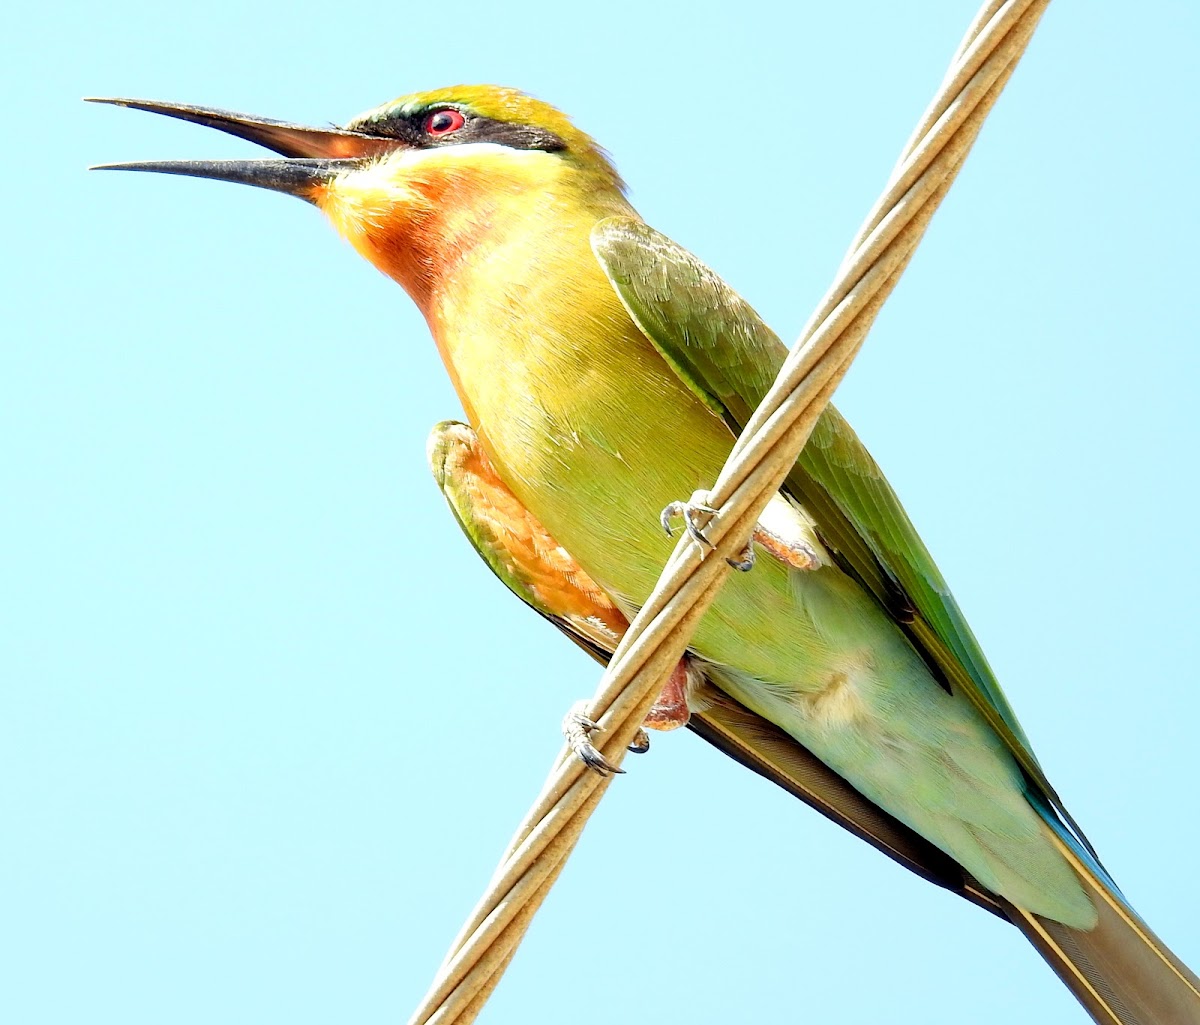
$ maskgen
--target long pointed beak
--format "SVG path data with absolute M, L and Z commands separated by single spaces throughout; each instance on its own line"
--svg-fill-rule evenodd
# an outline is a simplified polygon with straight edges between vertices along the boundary
M 297 196 L 311 202 L 315 201 L 315 189 L 340 173 L 382 153 L 402 147 L 399 141 L 333 127 L 317 128 L 199 106 L 120 98 L 89 98 L 88 101 L 140 109 L 204 125 L 261 145 L 282 155 L 285 159 L 138 162 L 98 165 L 91 169 L 147 171 L 202 177 L 256 186 Z

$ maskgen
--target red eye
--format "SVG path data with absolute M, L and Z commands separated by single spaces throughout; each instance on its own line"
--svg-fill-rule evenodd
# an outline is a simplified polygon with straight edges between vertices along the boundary
M 465 119 L 462 113 L 454 109 L 441 109 L 430 114 L 425 118 L 424 129 L 427 134 L 434 137 L 439 137 L 447 135 L 461 128 L 465 123 Z

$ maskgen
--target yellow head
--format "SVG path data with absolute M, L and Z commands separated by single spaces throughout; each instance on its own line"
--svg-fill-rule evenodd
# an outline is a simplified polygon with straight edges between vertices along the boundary
M 556 108 L 514 89 L 492 86 L 459 86 L 402 97 L 368 112 L 348 123 L 347 130 L 397 140 L 398 148 L 329 180 L 317 189 L 313 200 L 363 256 L 403 285 L 426 314 L 431 316 L 431 299 L 441 284 L 465 259 L 481 260 L 513 230 L 525 230 L 540 216 L 552 215 L 561 225 L 571 211 L 593 210 L 592 220 L 623 205 L 623 184 L 605 153 Z
M 562 112 L 548 103 L 509 87 L 489 85 L 461 85 L 404 96 L 362 114 L 347 125 L 347 130 L 401 140 L 415 150 L 488 143 L 517 150 L 554 153 L 593 179 L 595 185 L 624 188 L 606 153 Z
M 370 261 L 401 283 L 424 310 L 448 271 L 479 251 L 480 246 L 531 219 L 551 212 L 561 222 L 580 212 L 590 219 L 625 208 L 622 182 L 605 153 L 558 109 L 514 89 L 496 86 L 456 86 L 402 97 L 358 116 L 341 129 L 317 129 L 206 108 L 132 100 L 103 100 L 195 121 L 265 145 L 286 158 L 248 161 L 182 161 L 113 165 L 122 169 L 162 171 L 230 180 L 295 194 L 323 209 L 340 232 Z

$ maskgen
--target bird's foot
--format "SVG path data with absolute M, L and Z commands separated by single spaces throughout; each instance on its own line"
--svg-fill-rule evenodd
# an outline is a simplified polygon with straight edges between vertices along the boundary
M 629 752 L 640 754 L 649 751 L 650 743 L 646 729 L 669 731 L 686 725 L 690 717 L 688 701 L 689 694 L 702 680 L 700 670 L 685 656 L 676 666 L 664 684 L 660 693 L 628 747 Z M 569 747 L 589 768 L 603 776 L 625 771 L 610 762 L 591 741 L 591 734 L 603 730 L 590 716 L 587 699 L 582 699 L 575 703 L 564 717 L 562 731 Z
M 797 569 L 814 570 L 823 566 L 815 546 L 799 537 L 789 537 L 759 522 L 756 526 L 751 539 L 737 556 L 726 560 L 729 565 L 740 572 L 747 572 L 754 568 L 756 559 L 755 544 L 759 545 L 780 562 Z M 661 513 L 660 521 L 668 537 L 673 536 L 672 521 L 681 517 L 688 534 L 700 547 L 702 555 L 713 546 L 703 531 L 716 510 L 707 504 L 707 492 L 697 491 L 688 502 L 678 501 L 670 503 Z
M 718 511 L 706 503 L 707 492 L 697 490 L 689 501 L 675 501 L 666 506 L 660 515 L 660 522 L 668 537 L 673 537 L 672 521 L 677 518 L 682 518 L 688 535 L 697 543 L 702 558 L 713 545 L 703 532 L 712 516 Z M 727 563 L 734 568 L 744 572 L 753 567 L 754 555 L 749 544 L 738 559 L 726 559 Z
M 753 569 L 756 561 L 756 555 L 752 538 L 742 550 L 737 558 L 730 558 L 726 560 L 729 565 L 740 572 L 748 572 Z
M 814 547 L 804 541 L 799 540 L 789 541 L 773 533 L 760 523 L 756 527 L 751 539 L 739 554 L 738 558 L 727 559 L 728 565 L 741 572 L 748 572 L 754 567 L 756 560 L 755 543 L 764 548 L 768 553 L 779 561 L 793 568 L 805 570 L 821 569 L 822 563 Z
M 611 774 L 623 774 L 625 770 L 610 762 L 591 741 L 591 733 L 603 732 L 603 728 L 590 717 L 587 699 L 581 699 L 574 704 L 563 719 L 562 730 L 567 744 L 574 754 L 590 769 L 605 777 Z M 644 730 L 640 729 L 630 746 L 630 750 L 642 753 L 649 749 L 649 741 Z
M 660 522 L 668 537 L 673 537 L 672 521 L 677 518 L 682 518 L 687 534 L 700 546 L 703 555 L 704 549 L 714 547 L 703 532 L 709 521 L 716 510 L 707 504 L 707 492 L 697 490 L 688 501 L 674 501 L 667 505 L 660 514 Z
M 639 727 L 628 747 L 629 752 L 635 754 L 643 754 L 648 752 L 650 748 L 650 742 L 648 734 L 644 728 Z

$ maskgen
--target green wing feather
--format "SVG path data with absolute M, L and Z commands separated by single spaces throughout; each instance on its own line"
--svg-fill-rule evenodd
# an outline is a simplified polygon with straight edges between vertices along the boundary
M 843 417 L 829 405 L 785 482 L 785 489 L 813 515 L 823 540 L 844 568 L 868 588 L 901 625 L 944 684 L 970 698 L 1001 737 L 1034 784 L 1083 840 L 1036 760 L 1028 740 L 949 589 L 882 472 Z M 694 255 L 635 218 L 615 217 L 599 222 L 592 234 L 594 252 L 632 318 L 692 390 L 737 434 L 773 383 L 789 350 L 747 303 Z
M 1100 915 L 1099 926 L 1090 932 L 1076 931 L 1017 909 L 981 887 L 945 853 L 870 801 L 780 729 L 721 693 L 710 693 L 703 710 L 692 714 L 690 729 L 729 756 L 789 792 L 913 872 L 1018 925 L 1097 1021 L 1118 1025 L 1157 1021 L 1199 1021 L 1200 982 L 1127 907 L 1103 877 L 1081 862 L 1080 877 L 1091 890 Z M 464 458 L 477 448 L 477 436 L 466 424 L 444 423 L 434 428 L 429 450 L 433 473 L 466 536 L 496 575 L 518 596 L 602 664 L 609 660 L 617 638 L 563 603 L 562 608 L 530 582 L 538 567 L 514 552 L 513 521 L 532 520 L 527 511 L 506 504 L 513 496 Z M 842 420 L 830 409 L 818 430 L 818 463 L 802 462 L 797 472 L 810 476 L 789 481 L 789 487 L 825 502 L 836 532 L 854 527 L 834 499 L 860 492 L 859 504 L 891 504 L 909 535 L 913 531 L 879 473 Z M 722 404 L 723 410 L 752 406 L 756 400 L 749 392 Z M 855 551 L 870 551 L 881 543 L 864 532 Z M 716 395 L 696 373 L 691 387 Z M 737 367 L 723 371 L 722 381 L 730 381 L 739 373 Z M 757 337 L 783 347 L 764 329 Z M 843 557 L 857 535 L 846 533 Z M 940 589 L 955 615 L 957 611 L 942 584 Z M 910 622 L 923 623 L 915 607 Z M 824 485 L 840 474 L 844 483 Z M 881 574 L 887 563 L 879 562 L 874 572 Z M 975 645 L 967 631 L 966 644 Z M 947 647 L 937 649 L 945 659 Z
M 720 692 L 707 693 L 704 710 L 692 713 L 688 728 L 719 750 L 800 799 L 832 821 L 860 837 L 909 870 L 1004 918 L 1003 909 L 997 898 L 974 881 L 946 853 L 872 803 L 780 729 Z M 448 420 L 435 426 L 429 440 L 429 455 L 434 477 L 464 534 L 486 564 L 515 596 L 546 619 L 601 664 L 608 664 L 618 639 L 543 599 L 529 581 L 527 568 L 513 555 L 510 528 L 498 515 L 497 490 L 492 482 L 466 469 L 462 456 L 476 447 L 478 440 L 471 427 Z

